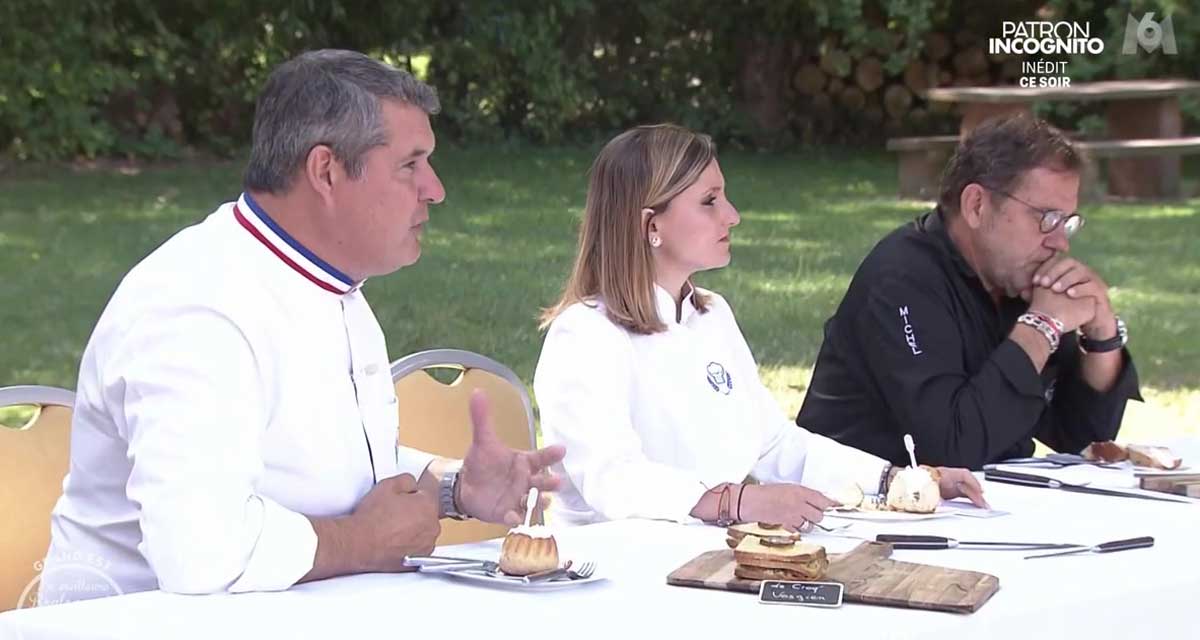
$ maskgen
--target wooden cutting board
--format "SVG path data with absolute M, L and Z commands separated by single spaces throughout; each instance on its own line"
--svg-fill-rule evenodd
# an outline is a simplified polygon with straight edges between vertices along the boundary
M 1140 487 L 1144 489 L 1186 496 L 1200 499 L 1200 474 L 1189 474 L 1187 475 L 1169 476 L 1165 475 L 1155 476 L 1141 476 L 1140 481 Z
M 968 613 L 976 611 L 1000 588 L 998 578 L 988 574 L 914 563 L 891 560 L 892 546 L 884 543 L 864 542 L 845 554 L 830 555 L 830 566 L 824 581 L 838 582 L 845 586 L 844 601 L 898 607 Z M 672 572 L 666 579 L 670 585 L 754 593 L 759 593 L 760 581 L 736 578 L 733 574 L 735 563 L 732 549 L 705 552 Z

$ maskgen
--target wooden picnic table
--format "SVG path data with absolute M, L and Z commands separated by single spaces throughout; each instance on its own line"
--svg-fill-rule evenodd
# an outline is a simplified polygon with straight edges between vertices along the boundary
M 1026 88 L 1011 86 L 933 88 L 926 92 L 927 100 L 960 103 L 962 113 L 960 136 L 965 135 L 987 118 L 998 115 L 1032 112 L 1033 103 L 1041 101 L 1095 101 L 1107 103 L 1106 111 L 1107 135 L 1113 141 L 1142 141 L 1154 139 L 1178 139 L 1183 137 L 1179 97 L 1188 93 L 1200 93 L 1200 81 L 1178 79 L 1079 82 L 1068 87 Z M 1121 154 L 1108 160 L 1109 191 L 1114 195 L 1129 197 L 1178 197 L 1181 166 L 1178 145 L 1165 144 L 1161 154 L 1149 157 L 1138 155 L 1131 157 Z

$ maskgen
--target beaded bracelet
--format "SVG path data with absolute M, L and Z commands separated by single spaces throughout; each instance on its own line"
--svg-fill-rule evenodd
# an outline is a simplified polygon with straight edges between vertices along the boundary
M 729 483 L 725 483 L 720 488 L 721 493 L 719 498 L 718 507 L 717 519 L 715 523 L 717 526 L 726 527 L 734 523 L 733 519 L 730 516 L 731 487 Z M 714 488 L 713 491 L 718 490 Z

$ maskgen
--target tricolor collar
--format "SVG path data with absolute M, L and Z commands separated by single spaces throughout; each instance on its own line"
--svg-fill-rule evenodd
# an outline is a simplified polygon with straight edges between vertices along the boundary
M 273 220 L 268 215 L 248 193 L 243 193 L 234 206 L 234 217 L 240 225 L 289 267 L 319 287 L 333 293 L 341 295 L 354 291 L 361 285 L 347 275 L 330 265 L 301 244 Z

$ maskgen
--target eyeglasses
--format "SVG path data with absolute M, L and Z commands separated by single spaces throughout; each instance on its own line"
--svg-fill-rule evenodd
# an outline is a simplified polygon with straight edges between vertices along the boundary
M 1024 205 L 1029 209 L 1040 214 L 1040 231 L 1044 234 L 1049 234 L 1062 225 L 1066 237 L 1071 238 L 1085 225 L 1085 219 L 1078 213 L 1068 213 L 1055 209 L 1043 209 L 1035 206 L 1007 192 L 989 187 L 984 187 L 989 190 L 1002 195 Z

